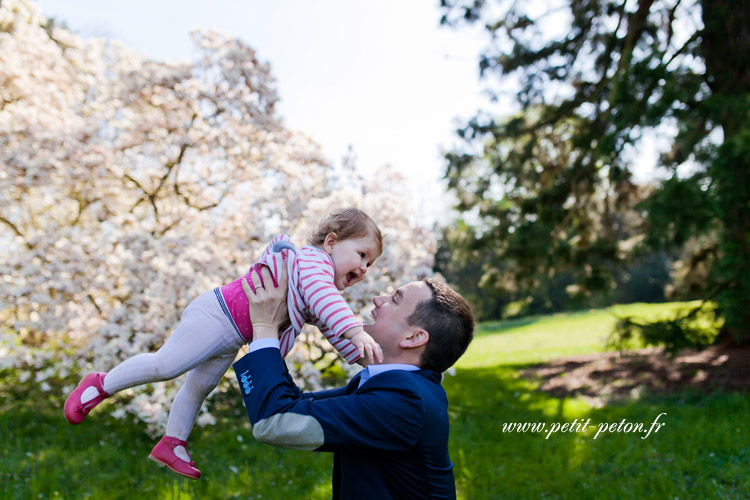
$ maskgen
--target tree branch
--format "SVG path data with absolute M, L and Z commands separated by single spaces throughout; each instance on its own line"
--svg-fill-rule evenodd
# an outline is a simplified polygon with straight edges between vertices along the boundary
M 33 245 L 28 242 L 24 234 L 20 231 L 16 225 L 6 218 L 0 215 L 0 222 L 4 223 L 11 228 L 11 229 L 16 235 L 24 240 L 24 244 L 29 250 L 33 249 Z
M 99 315 L 102 315 L 102 311 L 100 307 L 98 305 L 96 301 L 91 293 L 90 292 L 87 296 L 96 309 Z
M 628 23 L 628 30 L 616 73 L 613 77 L 613 88 L 609 98 L 610 109 L 612 109 L 619 98 L 620 90 L 624 80 L 624 75 L 629 71 L 632 59 L 633 51 L 645 28 L 645 23 L 654 0 L 639 0 L 638 5 L 638 10 L 633 14 L 629 16 Z

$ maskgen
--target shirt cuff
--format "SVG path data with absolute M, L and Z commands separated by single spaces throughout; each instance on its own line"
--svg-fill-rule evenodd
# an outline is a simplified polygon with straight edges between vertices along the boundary
M 261 349 L 268 348 L 273 348 L 280 349 L 280 343 L 279 339 L 273 338 L 265 338 L 261 339 L 255 340 L 249 344 L 249 348 L 248 352 L 251 353 Z
M 342 338 L 344 333 L 349 330 L 355 328 L 363 328 L 363 322 L 356 322 L 348 325 L 340 326 L 336 326 L 336 330 L 331 329 L 329 330 L 333 333 L 333 337 L 337 339 Z

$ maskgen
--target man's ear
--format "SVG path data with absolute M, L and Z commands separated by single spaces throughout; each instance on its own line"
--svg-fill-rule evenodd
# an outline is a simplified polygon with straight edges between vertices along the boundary
M 429 340 L 429 333 L 425 330 L 421 328 L 415 327 L 410 333 L 410 335 L 399 342 L 399 346 L 404 349 L 409 349 L 418 348 L 426 345 Z
M 331 232 L 326 235 L 323 245 L 323 248 L 326 253 L 331 254 L 334 246 L 338 241 L 336 233 Z

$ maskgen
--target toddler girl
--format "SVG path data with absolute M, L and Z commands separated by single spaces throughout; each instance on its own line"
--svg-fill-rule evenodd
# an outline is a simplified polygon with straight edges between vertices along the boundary
M 289 278 L 287 302 L 291 324 L 280 334 L 281 353 L 286 357 L 305 323 L 316 325 L 332 345 L 350 364 L 359 361 L 363 364 L 365 353 L 370 362 L 382 360 L 382 352 L 378 344 L 365 332 L 339 292 L 363 279 L 368 268 L 382 252 L 382 235 L 375 222 L 360 209 L 351 208 L 336 211 L 323 221 L 305 246 L 296 253 L 287 235 L 276 235 L 244 277 L 201 295 L 190 303 L 183 313 L 179 324 L 167 341 L 156 353 L 144 353 L 125 360 L 107 373 L 92 372 L 88 374 L 66 400 L 64 414 L 70 424 L 78 425 L 94 407 L 116 392 L 141 384 L 172 379 L 189 371 L 186 381 L 175 397 L 170 412 L 165 435 L 151 451 L 149 458 L 183 476 L 198 479 L 201 475 L 186 449 L 186 442 L 203 401 L 216 386 L 235 358 L 240 347 L 253 339 L 247 298 L 242 290 L 242 278 L 252 283 L 251 274 L 263 265 L 270 267 L 275 286 L 282 266 L 286 264 Z

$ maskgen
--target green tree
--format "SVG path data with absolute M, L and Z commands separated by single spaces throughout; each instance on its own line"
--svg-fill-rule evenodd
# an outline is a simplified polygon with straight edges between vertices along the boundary
M 471 303 L 475 314 L 480 321 L 498 319 L 504 315 L 504 309 L 514 296 L 503 289 L 487 287 L 484 281 L 494 278 L 493 274 L 485 273 L 483 263 L 492 257 L 492 250 L 485 247 L 472 245 L 477 240 L 474 229 L 464 221 L 459 220 L 451 227 L 445 227 L 441 229 L 434 261 L 434 270 L 439 273 Z
M 535 2 L 468 0 L 442 0 L 444 25 L 483 24 L 491 43 L 479 59 L 480 74 L 499 77 L 489 84 L 497 97 L 512 75 L 521 87 L 515 91 L 520 110 L 516 115 L 497 118 L 481 112 L 459 131 L 466 144 L 448 154 L 447 177 L 459 200 L 458 210 L 466 211 L 476 220 L 477 236 L 474 247 L 492 248 L 494 257 L 484 270 L 502 269 L 503 279 L 533 287 L 541 277 L 570 272 L 576 281 L 570 292 L 589 294 L 615 287 L 614 275 L 631 256 L 651 252 L 680 252 L 688 242 L 693 250 L 687 261 L 710 269 L 701 295 L 718 300 L 726 332 L 742 343 L 750 340 L 750 246 L 750 4 L 745 0 L 564 0 L 550 2 L 545 12 L 532 12 Z M 651 187 L 638 187 L 631 178 L 638 165 L 642 136 L 653 133 L 671 144 L 658 159 L 667 179 Z

